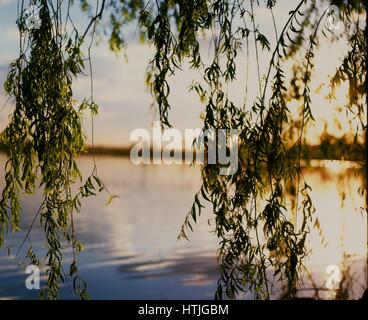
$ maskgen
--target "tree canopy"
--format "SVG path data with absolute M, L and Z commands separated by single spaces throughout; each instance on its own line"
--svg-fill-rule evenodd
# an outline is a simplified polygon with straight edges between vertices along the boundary
M 66 241 L 72 246 L 75 255 L 68 274 L 74 279 L 74 290 L 83 298 L 87 297 L 86 285 L 79 275 L 77 264 L 77 253 L 82 248 L 75 236 L 73 215 L 81 209 L 81 199 L 107 189 L 98 176 L 96 164 L 89 177 L 82 178 L 75 159 L 86 150 L 82 114 L 89 110 L 93 119 L 97 114 L 98 107 L 94 99 L 91 53 L 96 31 L 108 35 L 110 50 L 117 51 L 124 50 L 127 25 L 138 24 L 142 41 L 155 49 L 147 69 L 147 83 L 155 100 L 163 127 L 170 127 L 170 80 L 187 64 L 201 76 L 202 80 L 191 84 L 191 88 L 204 106 L 203 129 L 239 129 L 239 170 L 232 176 L 219 176 L 220 164 L 205 164 L 201 167 L 202 185 L 185 220 L 179 238 L 187 238 L 204 205 L 211 204 L 215 222 L 215 231 L 219 241 L 218 259 L 220 270 L 216 298 L 235 297 L 241 292 L 251 291 L 257 299 L 270 299 L 274 281 L 286 282 L 290 298 L 296 294 L 304 259 L 307 255 L 306 241 L 311 223 L 317 226 L 309 186 L 301 173 L 302 150 L 308 125 L 314 121 L 310 84 L 315 66 L 314 58 L 320 41 L 346 41 L 348 50 L 332 78 L 321 80 L 330 83 L 331 95 L 343 83 L 347 83 L 348 102 L 345 110 L 361 121 L 356 133 L 357 140 L 367 141 L 366 78 L 367 45 L 366 41 L 365 2 L 358 0 L 317 1 L 305 0 L 290 3 L 290 11 L 282 29 L 278 30 L 274 18 L 273 10 L 278 4 L 277 0 L 260 1 L 252 0 L 158 0 L 154 1 L 132 0 L 100 0 L 96 4 L 83 0 L 78 3 L 89 18 L 90 23 L 81 30 L 76 27 L 69 13 L 75 1 L 18 0 L 19 56 L 11 64 L 4 88 L 15 104 L 8 127 L 1 133 L 1 142 L 7 150 L 6 181 L 0 203 L 0 245 L 3 241 L 8 224 L 16 232 L 19 228 L 20 213 L 19 196 L 21 192 L 33 193 L 36 188 L 42 188 L 43 199 L 34 221 L 39 220 L 44 227 L 47 246 L 46 264 L 48 281 L 44 297 L 57 298 L 60 282 L 66 276 L 63 271 L 61 242 Z M 254 103 L 246 99 L 248 93 L 245 89 L 243 104 L 233 101 L 229 89 L 237 78 L 239 70 L 238 55 L 246 52 L 246 64 L 256 64 L 258 94 Z M 72 82 L 90 68 L 91 94 L 79 103 L 73 97 Z M 332 4 L 339 10 L 339 18 L 347 27 L 336 37 L 325 23 Z M 256 9 L 263 9 L 274 23 L 274 40 L 265 35 L 255 16 Z M 28 28 L 23 11 L 31 4 L 39 7 L 40 28 Z M 259 57 L 262 51 L 269 51 L 271 56 L 265 76 L 261 74 Z M 292 116 L 288 106 L 292 99 L 299 105 L 298 118 Z M 292 77 L 287 76 L 286 64 L 295 60 Z M 209 55 L 204 57 L 204 39 L 211 43 Z M 72 185 L 79 180 L 84 182 L 77 192 L 73 192 Z M 30 248 L 27 256 L 35 263 L 40 263 Z M 287 193 L 292 199 L 292 206 L 287 205 Z M 253 62 L 248 53 L 252 48 L 255 57 Z M 245 88 L 250 80 L 246 79 Z

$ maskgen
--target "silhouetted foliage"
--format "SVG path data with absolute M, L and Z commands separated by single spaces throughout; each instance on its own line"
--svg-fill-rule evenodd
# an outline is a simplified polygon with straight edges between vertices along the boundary
M 62 21 L 61 8 L 69 8 L 73 1 L 54 1 L 58 4 L 54 8 L 49 0 L 33 0 L 41 9 L 42 26 L 40 30 L 26 31 L 21 23 L 22 9 L 18 24 L 21 34 L 20 57 L 13 63 L 5 85 L 6 90 L 16 104 L 10 124 L 0 138 L 7 148 L 6 183 L 0 207 L 0 228 L 2 241 L 7 222 L 11 219 L 14 231 L 18 229 L 20 210 L 18 196 L 20 191 L 33 192 L 38 169 L 41 175 L 44 199 L 39 212 L 45 231 L 48 248 L 46 264 L 48 268 L 47 298 L 57 298 L 59 280 L 63 280 L 60 235 L 70 242 L 77 252 L 78 247 L 73 228 L 73 211 L 80 211 L 80 198 L 96 194 L 93 190 L 105 188 L 96 173 L 96 168 L 78 193 L 73 196 L 70 187 L 80 176 L 74 158 L 84 151 L 81 112 L 88 107 L 94 114 L 97 109 L 92 96 L 78 108 L 73 100 L 71 88 L 73 77 L 82 73 L 84 68 L 83 48 L 87 34 L 96 32 L 96 27 L 108 34 L 110 49 L 117 52 L 125 47 L 124 28 L 128 23 L 139 22 L 142 40 L 154 47 L 155 51 L 147 70 L 147 82 L 155 99 L 163 126 L 169 126 L 170 92 L 169 78 L 179 72 L 186 62 L 201 74 L 203 80 L 190 86 L 204 105 L 203 129 L 239 129 L 239 170 L 233 176 L 219 176 L 220 165 L 204 164 L 201 169 L 203 183 L 178 237 L 186 239 L 206 203 L 212 205 L 215 222 L 215 231 L 219 241 L 218 260 L 221 272 L 216 298 L 235 297 L 241 292 L 252 292 L 255 298 L 269 299 L 274 282 L 285 281 L 289 298 L 295 295 L 304 259 L 307 255 L 306 241 L 314 211 L 309 186 L 301 174 L 302 149 L 308 124 L 314 121 L 311 106 L 312 102 L 310 84 L 314 68 L 314 56 L 321 34 L 328 32 L 323 22 L 329 8 L 322 9 L 315 1 L 302 0 L 292 7 L 282 30 L 274 29 L 276 44 L 266 37 L 256 20 L 255 7 L 266 8 L 274 22 L 273 9 L 277 1 L 181 0 L 142 1 L 138 0 L 103 0 L 94 5 L 85 0 L 79 1 L 82 7 L 90 16 L 91 22 L 84 33 L 75 29 L 69 15 Z M 360 136 L 366 128 L 365 114 L 366 62 L 367 45 L 364 38 L 363 1 L 333 1 L 340 8 L 341 20 L 354 26 L 340 36 L 349 42 L 349 50 L 331 81 L 331 92 L 344 81 L 348 82 L 349 103 L 346 109 L 361 120 Z M 254 42 L 255 62 L 258 72 L 258 96 L 254 104 L 237 104 L 230 99 L 229 88 L 236 79 L 238 72 L 237 57 L 241 51 L 250 52 L 249 40 Z M 297 78 L 286 80 L 285 63 L 300 53 L 303 61 L 295 67 L 300 71 Z M 265 79 L 261 76 L 259 57 L 261 50 L 272 52 Z M 291 184 L 295 186 L 295 204 L 291 211 L 286 207 L 285 190 Z M 301 105 L 299 119 L 292 119 L 288 107 L 290 99 L 297 99 Z M 210 62 L 203 58 L 201 41 L 204 33 L 211 43 Z M 292 130 L 298 132 L 291 148 L 287 136 Z M 69 272 L 79 280 L 75 260 Z M 82 281 L 77 293 L 85 297 L 85 285 Z M 108 17 L 108 26 L 97 25 L 104 16 Z M 290 98 L 288 87 L 295 88 Z

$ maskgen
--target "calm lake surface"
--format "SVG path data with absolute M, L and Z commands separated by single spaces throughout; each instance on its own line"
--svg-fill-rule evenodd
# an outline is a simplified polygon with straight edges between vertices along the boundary
M 213 233 L 211 209 L 208 205 L 190 237 L 190 241 L 177 241 L 177 236 L 186 213 L 191 206 L 194 194 L 200 189 L 200 173 L 198 168 L 181 165 L 161 165 L 139 166 L 132 165 L 129 158 L 109 157 L 97 157 L 99 174 L 111 193 L 120 197 L 106 207 L 107 195 L 103 194 L 84 202 L 82 211 L 76 218 L 77 236 L 86 249 L 77 257 L 82 278 L 88 283 L 88 290 L 92 299 L 213 299 L 219 274 L 216 259 L 217 240 Z M 306 264 L 310 277 L 306 275 L 304 288 L 299 295 L 311 295 L 312 280 L 318 286 L 327 286 L 343 276 L 336 273 L 336 268 L 347 271 L 351 278 L 350 298 L 359 298 L 367 284 L 366 258 L 367 248 L 367 220 L 360 210 L 364 200 L 357 193 L 362 180 L 349 163 L 325 161 L 304 172 L 305 179 L 312 188 L 312 196 L 323 234 L 313 228 L 310 237 L 310 257 Z M 22 262 L 30 243 L 27 243 L 18 258 L 14 256 L 39 206 L 40 196 L 22 197 L 22 231 L 16 234 L 9 233 L 4 247 L 0 249 L 0 299 L 38 299 L 38 292 L 27 290 L 25 286 L 26 276 Z M 42 228 L 36 223 L 29 238 L 35 252 L 42 255 L 44 251 L 44 237 Z M 92 170 L 92 160 L 86 157 L 78 160 L 84 175 Z M 66 283 L 61 290 L 61 298 L 73 298 Z M 5 156 L 0 155 L 0 180 L 3 184 Z M 324 298 L 333 298 L 332 290 L 322 290 L 318 296 Z M 70 251 L 65 251 L 66 263 L 71 261 Z M 11 247 L 11 256 L 7 255 L 7 247 Z M 40 285 L 46 284 L 44 275 Z

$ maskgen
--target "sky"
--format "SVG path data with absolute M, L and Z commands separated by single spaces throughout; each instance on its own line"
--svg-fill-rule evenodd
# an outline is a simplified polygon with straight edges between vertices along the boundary
M 117 55 L 109 51 L 106 39 L 102 38 L 92 49 L 92 57 L 94 77 L 94 91 L 95 101 L 100 105 L 100 111 L 94 122 L 94 133 L 95 145 L 103 146 L 125 147 L 131 144 L 130 135 L 133 130 L 140 128 L 151 130 L 152 121 L 157 119 L 157 113 L 151 107 L 153 100 L 145 84 L 145 71 L 150 58 L 153 54 L 153 49 L 139 43 L 134 32 L 136 25 L 128 28 L 127 53 L 127 59 L 122 55 Z M 171 95 L 170 100 L 172 107 L 169 118 L 173 126 L 179 130 L 201 128 L 200 114 L 204 109 L 194 92 L 188 92 L 188 88 L 194 79 L 199 79 L 199 74 L 185 69 L 170 80 L 171 88 Z M 7 73 L 9 62 L 17 57 L 18 43 L 18 32 L 16 26 L 16 0 L 0 0 L 0 111 L 0 130 L 4 129 L 8 120 L 8 115 L 12 109 L 10 104 L 3 108 L 6 97 L 2 88 L 4 79 Z M 333 109 L 344 101 L 344 96 L 340 97 L 338 102 L 329 103 L 324 97 L 326 86 L 318 96 L 315 92 L 323 79 L 321 75 L 312 86 L 314 98 L 312 110 L 320 121 L 310 128 L 309 136 L 311 141 L 317 141 L 317 137 L 324 127 L 324 121 L 328 122 L 331 132 L 338 134 L 332 114 Z M 327 40 L 316 56 L 317 66 L 316 74 L 323 75 L 331 74 L 346 50 L 345 44 L 330 45 Z M 243 101 L 246 59 L 245 54 L 240 54 L 238 61 L 239 74 L 237 80 L 230 89 L 233 100 Z M 275 41 L 271 31 L 273 27 L 270 13 L 262 2 L 262 6 L 255 11 L 257 23 L 261 26 L 262 31 L 271 41 L 271 48 Z M 274 13 L 277 27 L 280 31 L 288 17 L 288 12 L 295 7 L 298 1 L 279 0 L 274 8 Z M 253 101 L 257 93 L 257 77 L 253 41 L 250 41 L 249 93 L 248 102 Z M 74 92 L 77 98 L 82 100 L 84 96 L 89 96 L 90 81 L 88 76 L 78 78 L 74 85 Z M 72 14 L 78 26 L 83 30 L 88 24 L 86 16 L 77 9 L 73 7 Z M 260 67 L 262 75 L 266 73 L 271 53 L 263 52 L 260 57 Z M 90 144 L 91 138 L 91 118 L 87 114 L 84 125 Z M 205 55 L 210 52 L 210 46 L 205 43 L 204 48 Z M 296 106 L 291 105 L 291 112 L 296 112 Z M 344 126 L 340 132 L 348 130 L 349 126 Z

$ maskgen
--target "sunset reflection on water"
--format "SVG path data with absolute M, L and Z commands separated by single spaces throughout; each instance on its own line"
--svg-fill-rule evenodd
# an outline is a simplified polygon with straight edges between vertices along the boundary
M 192 203 L 194 194 L 199 190 L 201 182 L 199 168 L 180 165 L 157 165 L 133 166 L 128 158 L 110 157 L 98 157 L 97 162 L 100 177 L 108 187 L 110 192 L 120 197 L 106 207 L 106 194 L 85 201 L 82 212 L 77 216 L 76 226 L 78 236 L 87 249 L 79 255 L 80 272 L 87 282 L 91 297 L 97 299 L 213 299 L 219 274 L 216 259 L 218 241 L 213 233 L 213 216 L 208 204 L 188 241 L 176 241 L 185 215 Z M 312 189 L 311 194 L 322 231 L 311 228 L 309 246 L 311 253 L 306 265 L 316 285 L 324 287 L 329 276 L 325 269 L 331 265 L 337 266 L 342 270 L 349 264 L 357 277 L 354 281 L 355 290 L 352 299 L 362 294 L 367 277 L 365 265 L 367 249 L 367 221 L 360 209 L 364 204 L 363 198 L 357 192 L 363 181 L 361 176 L 351 163 L 321 162 L 313 164 L 313 168 L 304 169 L 303 176 Z M 17 298 L 38 298 L 37 293 L 26 290 L 24 286 L 25 275 L 15 259 L 7 256 L 5 247 L 0 254 L 0 297 Z M 8 236 L 6 245 L 19 245 L 33 217 L 39 198 L 26 196 L 23 200 L 23 232 Z M 32 244 L 42 255 L 43 231 L 37 224 L 31 235 Z M 93 168 L 89 158 L 80 158 L 79 163 L 83 172 L 87 173 Z M 304 290 L 300 290 L 300 295 L 311 295 L 309 278 L 305 276 Z M 71 298 L 66 284 L 62 290 L 62 297 Z M 330 291 L 323 290 L 319 297 L 332 298 Z M 65 260 L 70 261 L 70 251 Z M 6 159 L 1 155 L 1 164 Z

